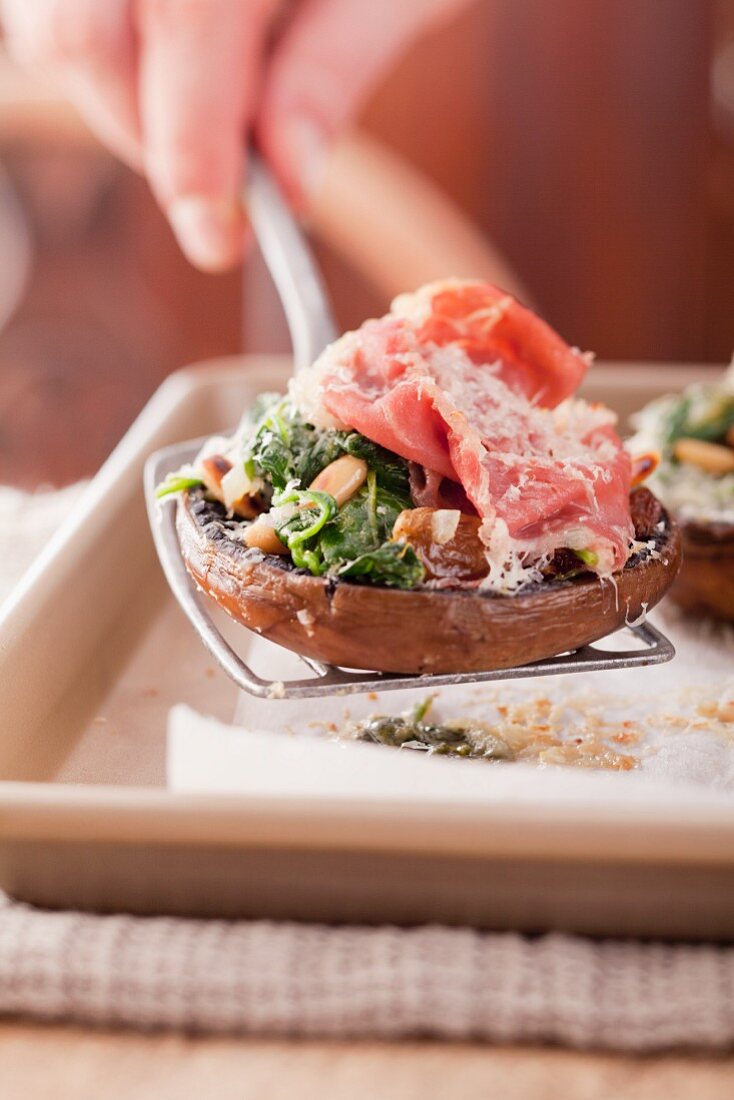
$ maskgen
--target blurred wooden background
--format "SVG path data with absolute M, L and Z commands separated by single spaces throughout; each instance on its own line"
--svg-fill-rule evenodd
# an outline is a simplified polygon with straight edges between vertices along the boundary
M 426 172 L 500 246 L 516 267 L 540 309 L 568 340 L 605 358 L 727 361 L 734 346 L 734 0 L 480 0 L 453 27 L 419 45 L 383 85 L 363 114 L 362 125 Z M 92 143 L 55 100 L 34 89 L 5 62 L 0 69 L 0 219 L 5 259 L 0 276 L 0 309 L 17 300 L 0 331 L 0 484 L 62 484 L 93 473 L 163 376 L 186 362 L 239 350 L 249 337 L 242 327 L 241 274 L 209 278 L 192 270 L 180 255 L 144 184 Z M 320 253 L 341 324 L 350 327 L 387 306 L 383 294 L 321 245 Z M 247 280 L 249 314 L 267 306 L 269 290 L 256 268 Z M 271 328 L 249 336 L 260 347 L 283 348 L 286 339 L 276 313 Z

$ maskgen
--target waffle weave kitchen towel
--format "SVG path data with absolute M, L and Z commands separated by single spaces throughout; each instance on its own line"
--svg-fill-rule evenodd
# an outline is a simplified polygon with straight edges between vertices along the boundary
M 47 1019 L 74 1020 L 94 1024 L 267 1035 L 400 1038 L 414 1036 L 506 1042 L 551 1041 L 573 1046 L 645 1051 L 675 1047 L 725 1049 L 734 1043 L 734 949 L 593 941 L 555 934 L 537 938 L 445 928 L 337 927 L 258 921 L 231 922 L 155 917 L 104 916 L 45 912 L 8 902 L 0 907 L 0 1011 Z

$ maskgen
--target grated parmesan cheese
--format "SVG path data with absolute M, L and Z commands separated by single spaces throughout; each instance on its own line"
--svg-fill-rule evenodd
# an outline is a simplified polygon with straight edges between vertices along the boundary
M 254 496 L 265 488 L 265 484 L 262 478 L 257 477 L 253 479 L 248 478 L 242 461 L 237 461 L 221 480 L 221 488 L 225 505 L 230 509 L 245 496 Z
M 452 539 L 456 533 L 459 524 L 461 512 L 457 509 L 438 509 L 434 513 L 431 519 L 431 533 L 434 542 L 439 545 L 444 545 Z

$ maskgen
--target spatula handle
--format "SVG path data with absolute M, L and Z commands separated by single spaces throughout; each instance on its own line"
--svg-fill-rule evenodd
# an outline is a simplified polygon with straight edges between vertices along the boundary
M 309 367 L 328 344 L 336 338 L 337 333 L 326 291 L 309 245 L 285 200 L 277 183 L 259 155 L 253 150 L 249 158 L 247 200 L 250 219 L 261 252 L 282 304 L 292 340 L 295 372 Z

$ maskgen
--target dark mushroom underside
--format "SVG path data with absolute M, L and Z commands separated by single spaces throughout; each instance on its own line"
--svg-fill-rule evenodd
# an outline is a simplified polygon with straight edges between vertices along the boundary
M 635 555 L 611 582 L 588 576 L 567 580 L 550 580 L 514 596 L 499 596 L 473 589 L 430 589 L 397 590 L 316 577 L 294 568 L 288 560 L 250 550 L 232 537 L 234 527 L 220 506 L 192 493 L 181 497 L 177 510 L 177 529 L 185 563 L 193 578 L 238 622 L 293 651 L 343 667 L 402 673 L 452 673 L 501 669 L 525 664 L 596 641 L 655 606 L 672 583 L 680 564 L 680 538 L 676 527 L 663 512 L 661 530 L 654 535 L 655 549 Z
M 734 524 L 719 522 L 707 522 L 681 521 L 680 526 L 683 554 L 683 564 L 671 592 L 671 598 L 689 614 L 709 616 L 723 621 L 734 622 Z

